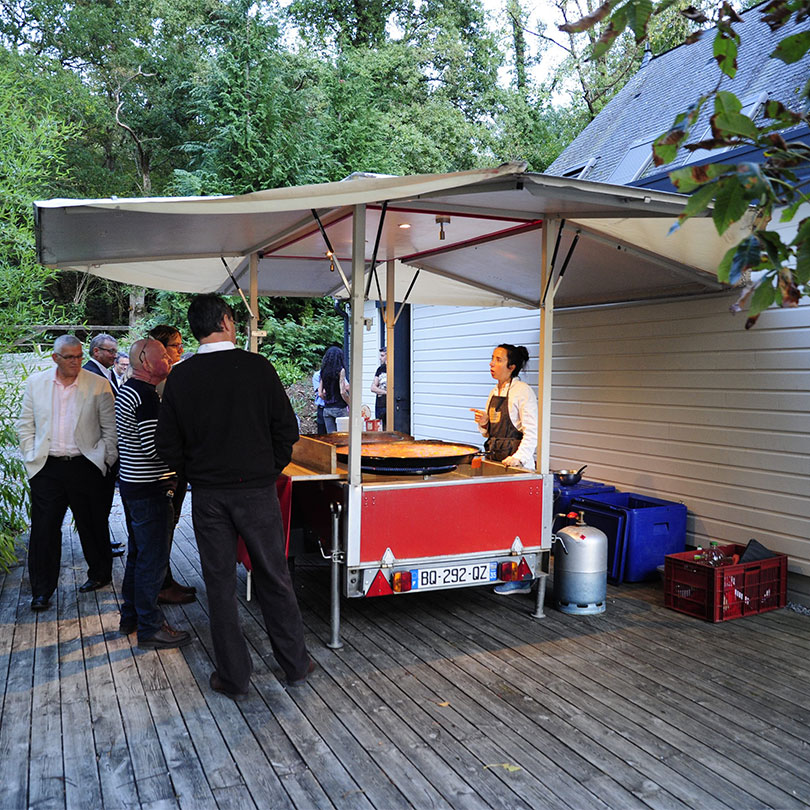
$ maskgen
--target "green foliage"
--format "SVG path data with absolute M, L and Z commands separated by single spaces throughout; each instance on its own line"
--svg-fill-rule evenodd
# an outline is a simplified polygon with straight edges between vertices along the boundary
M 22 363 L 11 362 L 12 355 L 0 356 L 0 443 L 0 570 L 6 570 L 17 561 L 17 539 L 27 526 L 29 493 L 27 473 L 18 451 L 16 432 L 14 426 L 20 410 L 24 382 L 29 372 Z
M 281 320 L 271 315 L 264 321 L 262 328 L 268 333 L 259 350 L 273 362 L 286 385 L 299 380 L 307 373 L 319 367 L 326 348 L 335 343 L 342 344 L 343 336 L 343 320 L 334 314 L 330 316 L 318 317 L 303 317 L 299 323 L 291 319 Z
M 51 112 L 32 109 L 23 77 L 18 73 L 13 59 L 0 56 L 0 191 L 0 299 L 4 304 L 0 309 L 0 352 L 9 350 L 17 343 L 31 338 L 31 324 L 48 322 L 60 317 L 54 306 L 44 299 L 43 292 L 54 273 L 36 263 L 32 202 L 38 197 L 47 197 L 54 179 L 63 168 L 64 143 L 72 131 Z
M 781 222 L 791 221 L 801 204 L 810 202 L 810 195 L 803 191 L 797 173 L 810 167 L 810 146 L 802 142 L 787 142 L 780 132 L 809 122 L 810 81 L 803 88 L 804 111 L 793 111 L 774 98 L 765 103 L 765 122 L 758 123 L 742 113 L 742 102 L 732 93 L 714 88 L 679 113 L 669 131 L 661 135 L 652 146 L 655 165 L 664 165 L 674 160 L 681 147 L 691 151 L 748 146 L 762 151 L 765 159 L 762 163 L 714 164 L 687 167 L 670 172 L 670 179 L 680 192 L 694 193 L 674 227 L 710 208 L 717 231 L 722 234 L 733 224 L 741 220 L 753 205 L 757 213 L 751 233 L 726 253 L 717 273 L 721 280 L 736 283 L 749 271 L 756 274 L 738 301 L 737 307 L 750 306 L 746 328 L 750 328 L 764 309 L 775 303 L 781 306 L 797 306 L 802 296 L 810 296 L 810 228 L 803 219 L 792 242 L 785 244 L 778 233 L 766 229 L 777 209 L 782 209 Z M 713 19 L 691 7 L 682 13 L 698 23 L 715 25 L 713 53 L 721 72 L 734 78 L 741 38 L 734 25 L 744 22 L 728 2 L 720 4 Z M 640 24 L 642 36 L 655 15 L 669 8 L 670 0 L 663 0 L 654 7 L 648 0 L 618 0 L 601 5 L 599 12 L 567 26 L 562 30 L 583 31 L 592 29 L 600 20 L 607 20 L 606 32 L 624 26 L 630 12 Z M 810 17 L 807 0 L 772 0 L 758 10 L 772 30 L 780 29 L 791 20 L 805 24 Z M 804 31 L 784 38 L 770 56 L 789 64 L 804 58 L 810 50 L 810 34 Z M 713 99 L 714 111 L 710 119 L 711 137 L 695 143 L 687 142 L 703 106 Z M 604 52 L 615 39 L 604 32 L 592 50 L 594 55 Z

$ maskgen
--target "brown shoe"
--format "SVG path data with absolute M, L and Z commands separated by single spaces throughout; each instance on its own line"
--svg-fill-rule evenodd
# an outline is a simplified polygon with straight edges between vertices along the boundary
M 163 604 L 185 604 L 190 603 L 196 600 L 196 595 L 183 591 L 175 582 L 171 586 L 159 592 L 158 597 L 158 603 Z
M 184 585 L 175 581 L 173 584 L 175 587 L 186 593 L 191 594 L 197 594 L 197 587 Z
M 239 692 L 232 689 L 222 680 L 216 671 L 215 671 L 210 674 L 209 683 L 211 688 L 215 691 L 225 695 L 235 701 L 240 700 L 248 694 L 247 690 L 243 692 Z
M 138 647 L 149 649 L 167 649 L 183 647 L 192 642 L 193 638 L 189 632 L 175 629 L 164 623 L 163 627 L 152 636 L 146 639 L 138 639 Z
M 295 680 L 288 680 L 286 684 L 287 688 L 299 688 L 305 686 L 308 682 L 310 676 L 316 668 L 316 663 L 314 659 L 310 659 L 308 664 L 307 671 L 303 678 Z

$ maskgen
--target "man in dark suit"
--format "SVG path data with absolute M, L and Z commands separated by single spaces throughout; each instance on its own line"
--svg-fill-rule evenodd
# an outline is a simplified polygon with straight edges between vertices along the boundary
M 109 334 L 101 333 L 92 339 L 89 346 L 90 359 L 81 367 L 85 370 L 98 375 L 107 380 L 111 386 L 114 398 L 118 390 L 118 382 L 112 367 L 116 359 L 118 351 L 118 345 L 116 339 Z M 102 489 L 99 495 L 103 500 L 108 518 L 111 510 L 115 489 L 115 483 L 118 476 L 118 463 L 116 462 L 106 475 Z M 123 543 L 111 543 L 113 556 L 121 556 L 125 553 Z
M 118 381 L 111 369 L 117 357 L 118 347 L 116 339 L 108 334 L 102 333 L 92 339 L 89 346 L 90 359 L 84 364 L 82 368 L 103 377 L 109 381 L 115 395 L 118 388 Z
M 27 381 L 20 417 L 16 424 L 22 455 L 30 479 L 31 493 L 31 528 L 29 546 L 29 569 L 32 593 L 31 609 L 37 611 L 47 609 L 58 580 L 61 558 L 61 528 L 68 506 L 72 512 L 88 566 L 88 579 L 78 590 L 89 593 L 111 582 L 111 559 L 107 521 L 98 496 L 105 474 L 117 457 L 117 449 L 113 397 L 109 386 L 81 368 L 82 343 L 70 334 L 56 339 L 52 356 L 56 367 L 32 375 Z

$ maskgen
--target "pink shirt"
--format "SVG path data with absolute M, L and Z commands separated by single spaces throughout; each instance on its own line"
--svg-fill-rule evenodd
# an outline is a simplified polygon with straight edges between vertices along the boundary
M 52 408 L 52 437 L 49 455 L 56 456 L 75 456 L 82 454 L 76 443 L 74 433 L 76 421 L 76 397 L 78 389 L 78 377 L 69 385 L 65 385 L 56 375 L 56 369 L 54 369 L 54 378 Z

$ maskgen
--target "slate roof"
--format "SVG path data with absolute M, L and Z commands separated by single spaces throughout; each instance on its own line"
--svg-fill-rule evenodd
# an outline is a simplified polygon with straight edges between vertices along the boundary
M 633 147 L 642 147 L 645 155 L 650 155 L 646 145 L 670 127 L 677 113 L 681 112 L 701 94 L 715 86 L 721 74 L 712 55 L 714 30 L 707 30 L 698 42 L 677 47 L 649 60 L 599 114 L 547 169 L 545 173 L 561 176 L 595 158 L 595 163 L 585 176 L 586 180 L 629 184 L 635 178 L 615 176 L 622 161 Z M 735 26 L 741 38 L 737 74 L 733 80 L 723 75 L 720 88 L 734 92 L 745 106 L 767 93 L 794 109 L 801 108 L 800 91 L 810 75 L 810 55 L 790 66 L 769 57 L 781 39 L 807 27 L 791 23 L 774 33 L 762 21 L 758 6 L 743 13 L 744 22 Z M 647 185 L 643 178 L 657 176 L 669 169 L 713 155 L 709 160 L 718 160 L 718 151 L 694 155 L 682 149 L 675 161 L 667 167 L 649 166 L 634 184 Z M 713 108 L 708 103 L 693 131 L 693 140 L 703 139 Z

